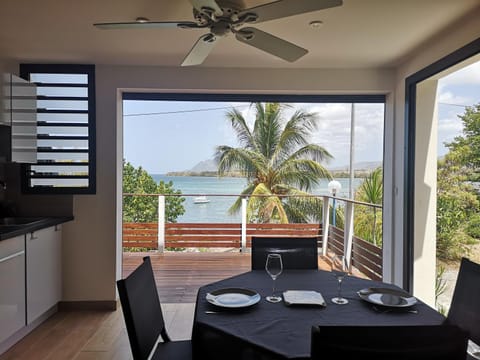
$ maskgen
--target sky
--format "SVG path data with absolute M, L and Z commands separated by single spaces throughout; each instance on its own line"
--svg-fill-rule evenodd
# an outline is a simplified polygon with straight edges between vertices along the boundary
M 460 135 L 462 131 L 462 123 L 458 116 L 464 113 L 465 107 L 480 103 L 480 61 L 475 63 L 445 77 L 439 80 L 439 84 L 437 93 L 438 115 L 438 142 L 437 151 L 439 156 L 445 155 L 448 151 L 444 144 L 452 141 L 454 137 Z
M 124 158 L 136 167 L 141 166 L 152 174 L 162 174 L 172 171 L 184 171 L 192 168 L 201 161 L 212 159 L 217 145 L 238 146 L 235 135 L 224 114 L 235 106 L 252 123 L 254 111 L 248 103 L 214 102 L 164 101 L 124 101 Z M 439 123 L 438 138 L 438 156 L 444 155 L 447 150 L 443 144 L 461 133 L 462 125 L 457 115 L 464 113 L 464 106 L 480 102 L 480 62 L 476 63 L 440 80 L 437 94 Z M 337 168 L 349 165 L 350 142 L 351 104 L 317 104 L 297 103 L 292 105 L 293 109 L 298 108 L 318 114 L 318 130 L 312 134 L 311 142 L 321 145 L 333 155 L 334 159 L 324 165 L 328 168 Z M 381 162 L 383 157 L 384 104 L 355 104 L 355 163 L 364 162 Z M 286 112 L 287 119 L 291 114 Z

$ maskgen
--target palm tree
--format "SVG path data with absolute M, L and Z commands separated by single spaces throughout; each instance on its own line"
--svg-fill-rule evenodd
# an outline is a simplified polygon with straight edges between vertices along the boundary
M 365 179 L 360 186 L 357 192 L 357 200 L 373 204 L 381 205 L 383 200 L 383 172 L 381 166 L 370 173 Z M 374 245 L 377 245 L 376 233 L 377 221 L 377 208 L 373 206 L 373 223 L 372 240 Z
M 248 184 L 229 211 L 234 214 L 241 208 L 241 197 L 248 197 L 247 216 L 249 221 L 258 223 L 275 222 L 285 223 L 292 222 L 306 222 L 310 219 L 320 219 L 321 201 L 315 197 L 305 197 L 313 186 L 322 178 L 332 179 L 330 173 L 319 162 L 332 159 L 330 153 L 321 146 L 308 142 L 311 132 L 317 128 L 318 114 L 296 110 L 288 120 L 284 117 L 287 105 L 276 103 L 254 103 L 255 119 L 252 129 L 248 126 L 247 121 L 238 110 L 233 109 L 226 114 L 240 144 L 237 148 L 225 145 L 218 146 L 216 150 L 216 158 L 218 162 L 218 172 L 221 177 L 230 171 L 239 172 L 248 179 Z

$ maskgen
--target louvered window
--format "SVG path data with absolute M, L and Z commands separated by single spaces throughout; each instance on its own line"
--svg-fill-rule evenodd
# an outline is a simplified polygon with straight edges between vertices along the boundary
M 90 194 L 95 193 L 95 98 L 94 65 L 65 65 L 21 64 L 20 69 L 21 77 L 37 84 L 37 164 L 26 165 L 23 174 L 22 189 L 24 193 L 65 194 Z

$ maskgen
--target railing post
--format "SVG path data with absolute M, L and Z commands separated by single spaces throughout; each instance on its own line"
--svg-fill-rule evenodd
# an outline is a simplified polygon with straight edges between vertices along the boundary
M 247 240 L 246 242 L 247 236 L 246 237 L 247 231 L 247 199 L 244 197 L 242 197 L 241 202 L 241 250 L 242 252 L 246 252 L 247 248 Z
M 327 196 L 323 196 L 323 204 L 322 225 L 322 252 L 323 256 L 327 256 L 328 239 L 329 233 L 329 197 Z
M 346 204 L 345 216 L 344 233 L 344 254 L 346 258 L 349 269 L 351 266 L 352 250 L 353 242 L 354 209 L 354 203 L 347 201 Z
M 163 195 L 159 195 L 158 198 L 158 231 L 157 244 L 157 248 L 159 252 L 163 253 L 165 248 L 165 196 Z

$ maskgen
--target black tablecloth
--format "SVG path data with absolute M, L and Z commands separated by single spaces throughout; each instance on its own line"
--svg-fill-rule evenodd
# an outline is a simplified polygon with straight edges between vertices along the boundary
M 288 290 L 312 290 L 319 291 L 327 303 L 326 307 L 287 306 L 284 302 L 274 304 L 267 302 L 264 297 L 271 294 L 272 281 L 265 271 L 253 271 L 201 287 L 198 291 L 192 337 L 194 355 L 195 359 L 309 359 L 311 327 L 319 324 L 354 325 L 432 325 L 441 324 L 445 318 L 426 304 L 419 302 L 413 307 L 419 312 L 416 314 L 396 311 L 381 313 L 372 309 L 372 305 L 360 299 L 355 291 L 368 287 L 385 287 L 398 288 L 392 285 L 353 277 L 344 278 L 342 295 L 350 300 L 348 305 L 337 305 L 331 302 L 331 298 L 337 296 L 337 282 L 331 272 L 311 270 L 291 270 L 283 272 L 275 282 L 278 293 Z M 240 310 L 222 309 L 208 303 L 205 298 L 206 294 L 214 290 L 229 287 L 247 288 L 257 291 L 262 297 L 261 301 L 252 307 Z M 206 310 L 221 311 L 221 313 L 205 314 Z

